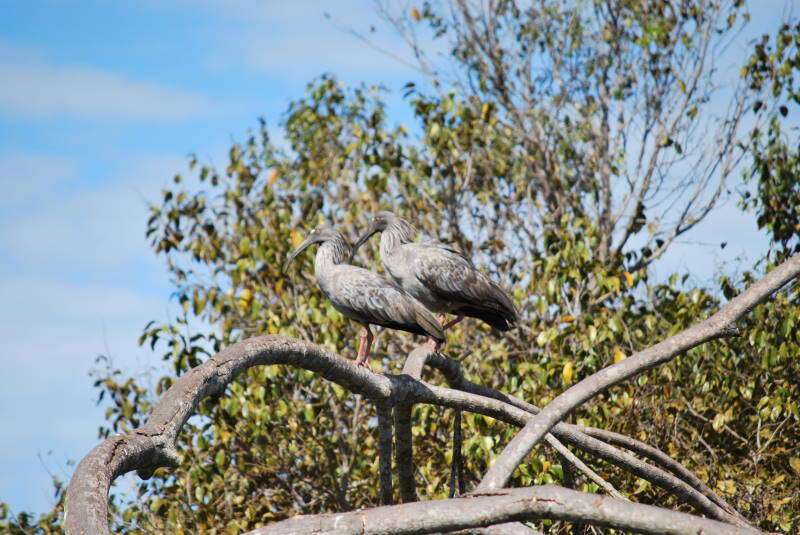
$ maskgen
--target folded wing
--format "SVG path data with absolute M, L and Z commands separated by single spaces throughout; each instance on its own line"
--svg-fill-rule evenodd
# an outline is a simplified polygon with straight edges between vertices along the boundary
M 339 272 L 333 281 L 335 291 L 330 292 L 329 296 L 335 307 L 347 316 L 358 321 L 428 336 L 440 342 L 445 338 L 440 325 L 435 318 L 424 306 L 395 283 L 371 271 L 351 266 L 338 266 Z
M 450 313 L 478 318 L 495 328 L 504 331 L 511 329 L 518 319 L 516 308 L 508 295 L 501 287 L 475 268 L 467 259 L 455 250 L 437 243 L 418 244 L 415 256 L 415 276 L 438 300 L 451 302 Z

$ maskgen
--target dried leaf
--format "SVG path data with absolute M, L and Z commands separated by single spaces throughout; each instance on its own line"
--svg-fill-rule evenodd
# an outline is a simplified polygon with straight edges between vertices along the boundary
M 572 383 L 573 374 L 574 370 L 574 364 L 570 361 L 565 364 L 562 373 L 563 378 L 566 385 L 568 385 Z
M 790 467 L 794 470 L 796 474 L 800 475 L 800 458 L 795 457 L 791 457 L 789 461 Z
M 631 287 L 634 285 L 634 279 L 631 273 L 624 271 L 623 274 L 625 279 L 628 286 Z

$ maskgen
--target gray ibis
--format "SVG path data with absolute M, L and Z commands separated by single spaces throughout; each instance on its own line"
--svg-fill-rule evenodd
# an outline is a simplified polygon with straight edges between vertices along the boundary
M 439 313 L 444 330 L 462 320 L 465 316 L 480 319 L 492 327 L 501 331 L 510 330 L 518 319 L 516 308 L 505 290 L 480 271 L 461 253 L 445 244 L 437 242 L 414 242 L 417 231 L 408 221 L 390 212 L 378 212 L 373 218 L 369 227 L 359 239 L 354 248 L 355 251 L 374 234 L 381 232 L 380 251 L 382 263 L 390 275 L 407 292 L 421 302 L 432 312 Z M 445 324 L 446 312 L 455 315 L 457 319 Z
M 314 268 L 317 284 L 335 308 L 345 316 L 361 324 L 363 328 L 356 363 L 361 366 L 370 367 L 367 363 L 373 338 L 370 324 L 427 336 L 431 339 L 431 347 L 437 347 L 444 339 L 443 329 L 426 307 L 391 280 L 369 270 L 345 263 L 352 255 L 351 246 L 340 232 L 329 226 L 320 226 L 313 229 L 308 236 L 289 257 L 285 264 L 284 269 L 304 250 L 313 244 L 321 244 L 316 254 Z

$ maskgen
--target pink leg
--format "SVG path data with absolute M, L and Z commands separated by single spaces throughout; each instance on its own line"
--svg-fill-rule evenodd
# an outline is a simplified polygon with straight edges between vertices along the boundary
M 360 337 L 360 344 L 356 362 L 357 365 L 370 368 L 369 364 L 367 362 L 370 352 L 372 342 L 374 338 L 370 330 L 368 325 L 365 325 Z

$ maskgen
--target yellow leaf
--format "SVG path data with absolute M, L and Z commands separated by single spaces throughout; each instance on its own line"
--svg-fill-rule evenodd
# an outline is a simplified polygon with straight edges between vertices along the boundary
M 250 288 L 246 288 L 241 292 L 240 297 L 240 299 L 246 303 L 249 303 L 252 299 L 253 295 L 252 290 L 248 289 Z
M 790 458 L 789 463 L 792 469 L 799 475 L 800 475 L 800 458 L 795 457 L 791 457 L 793 458 Z
M 551 462 L 546 460 L 542 462 L 542 472 L 545 473 L 547 472 L 551 464 Z
M 416 8 L 413 8 L 411 11 L 411 15 L 413 19 L 417 22 L 418 22 L 421 20 L 421 16 L 419 12 Z
M 720 432 L 723 428 L 725 424 L 725 419 L 724 414 L 718 413 L 712 421 L 712 427 L 715 431 Z
M 302 236 L 298 231 L 293 229 L 291 232 L 291 240 L 295 248 L 300 245 L 300 244 L 303 240 Z
M 571 315 L 565 315 L 561 317 L 560 321 L 563 323 L 571 323 L 575 321 L 575 318 Z
M 574 370 L 573 362 L 567 362 L 564 367 L 562 371 L 562 375 L 565 383 L 567 385 L 571 384 Z
M 628 285 L 630 287 L 634 285 L 634 279 L 631 273 L 624 271 L 623 274 Z
M 626 359 L 627 357 L 624 352 L 623 352 L 618 348 L 616 348 L 614 352 L 614 362 L 616 363 L 621 362 L 621 361 Z
M 270 185 L 274 185 L 280 176 L 280 174 L 277 169 L 271 169 L 268 174 L 267 178 L 268 182 Z
M 284 284 L 285 279 L 281 279 L 276 283 L 275 288 L 275 292 L 280 295 L 282 293 L 282 289 Z

